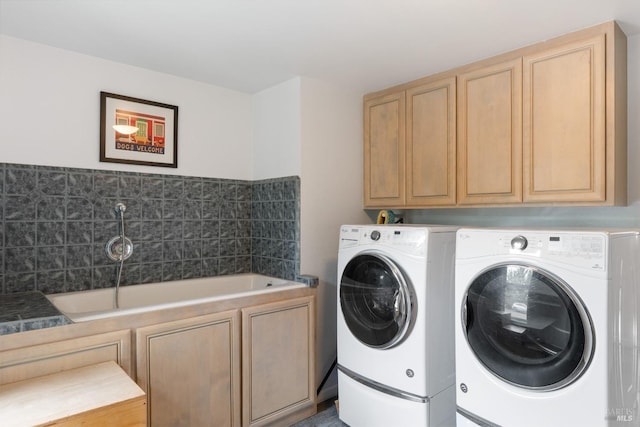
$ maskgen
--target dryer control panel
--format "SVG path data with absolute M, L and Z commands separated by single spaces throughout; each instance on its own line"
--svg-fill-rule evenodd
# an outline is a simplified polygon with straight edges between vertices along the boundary
M 487 256 L 501 256 L 508 255 L 541 258 L 592 270 L 605 270 L 607 265 L 607 234 L 600 232 L 584 232 L 515 230 L 511 231 L 501 230 L 461 230 L 458 234 L 458 242 L 465 241 L 462 245 L 458 244 L 456 257 L 460 259 Z

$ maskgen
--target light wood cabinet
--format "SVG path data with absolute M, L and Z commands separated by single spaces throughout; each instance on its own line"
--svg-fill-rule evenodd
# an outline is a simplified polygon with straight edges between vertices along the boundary
M 614 21 L 566 36 L 560 43 L 546 43 L 543 49 L 525 54 L 523 60 L 523 197 L 525 203 L 593 205 L 623 205 L 627 204 L 626 79 L 626 37 Z
M 138 328 L 135 332 L 136 344 L 138 385 L 147 393 L 148 407 L 148 424 L 154 427 L 183 425 L 200 426 L 240 426 L 240 330 L 238 309 L 224 312 L 169 322 Z
M 428 78 L 389 93 L 385 92 L 365 97 L 364 121 L 365 207 L 382 207 L 454 205 L 456 201 L 456 158 L 455 154 L 456 132 L 455 120 L 456 86 L 455 76 L 443 76 L 436 78 Z
M 424 82 L 406 90 L 407 110 L 407 165 L 406 182 L 407 206 L 434 206 L 455 205 L 456 201 L 456 80 L 455 75 Z
M 458 132 L 458 203 L 464 205 L 507 203 L 518 203 L 522 201 L 522 140 L 521 136 L 522 84 L 522 62 L 520 58 L 500 63 L 488 65 L 460 74 L 458 78 L 458 112 L 457 116 Z
M 364 103 L 364 158 L 365 206 L 396 206 L 405 204 L 405 126 L 405 119 L 406 109 L 404 92 L 398 92 L 368 99 Z
M 0 352 L 0 385 L 112 361 L 138 383 L 139 388 L 148 393 L 145 411 L 150 426 L 191 425 L 238 426 L 242 424 L 243 408 L 250 404 L 266 415 L 252 423 L 287 426 L 315 413 L 315 289 L 308 287 L 286 289 L 176 307 L 122 315 L 51 328 L 1 336 Z M 252 339 L 243 338 L 242 318 Z M 244 382 L 248 399 L 244 403 L 241 386 Z M 278 374 L 273 376 L 261 369 L 272 370 Z M 5 412 L 0 408 L 0 420 Z M 241 376 L 252 375 L 252 380 Z M 244 372 L 240 366 L 245 360 Z
M 380 180 L 372 181 L 365 173 L 365 207 L 403 208 L 461 206 L 492 206 L 553 205 L 600 206 L 623 205 L 627 204 L 626 83 L 626 37 L 615 22 L 609 22 L 429 77 L 365 96 L 365 105 L 374 98 L 396 92 L 405 96 L 407 104 L 405 117 L 406 135 L 405 147 L 406 191 L 403 199 L 400 184 L 401 168 L 394 169 L 394 190 L 398 189 L 399 197 L 379 200 L 367 198 L 367 194 L 377 194 Z M 456 140 L 455 163 L 443 159 L 444 126 L 441 113 L 444 97 L 430 96 L 415 97 L 423 83 L 447 75 L 456 75 L 457 81 L 450 93 L 457 93 L 456 113 L 450 116 L 458 132 L 449 132 Z M 369 160 L 368 141 L 376 141 L 382 115 L 375 115 L 365 107 L 365 169 Z M 433 197 L 444 192 L 444 170 L 455 170 L 457 178 L 448 181 L 454 185 L 456 197 Z M 402 110 L 397 108 L 393 123 L 397 135 L 402 136 Z M 384 165 L 385 156 L 379 156 L 377 162 Z M 392 157 L 386 156 L 388 170 Z M 398 94 L 396 102 L 399 107 L 401 98 Z
M 312 296 L 297 299 L 271 303 L 242 309 L 242 346 L 243 426 L 288 425 L 303 418 L 313 415 L 316 411 L 316 399 L 314 386 L 315 364 L 315 300 Z
M 606 114 L 605 94 L 606 80 L 605 33 L 595 37 L 568 44 L 558 48 L 524 56 L 524 167 L 525 201 L 538 202 L 585 201 L 603 202 L 606 198 Z
M 135 330 L 135 342 L 137 366 L 137 382 L 147 394 L 149 425 L 154 427 L 181 425 L 243 426 L 280 425 L 285 426 L 316 413 L 315 388 L 315 297 L 304 297 L 282 300 L 223 312 L 140 327 Z

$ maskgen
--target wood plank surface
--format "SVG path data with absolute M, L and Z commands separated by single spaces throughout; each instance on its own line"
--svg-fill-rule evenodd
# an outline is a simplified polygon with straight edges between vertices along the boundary
M 17 382 L 0 386 L 0 418 L 4 427 L 49 425 L 54 426 L 88 425 L 95 426 L 107 425 L 114 426 L 146 426 L 146 400 L 144 392 L 135 383 L 115 362 L 111 361 Z

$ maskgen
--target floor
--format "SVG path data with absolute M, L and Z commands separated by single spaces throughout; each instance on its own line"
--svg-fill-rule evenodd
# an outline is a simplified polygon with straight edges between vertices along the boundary
M 348 427 L 346 424 L 339 420 L 335 404 L 335 400 L 333 399 L 323 402 L 318 405 L 318 414 L 293 424 L 291 427 Z

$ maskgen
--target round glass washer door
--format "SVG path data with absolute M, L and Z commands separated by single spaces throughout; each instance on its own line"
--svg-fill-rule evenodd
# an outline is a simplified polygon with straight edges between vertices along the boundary
M 410 331 L 414 319 L 413 294 L 410 283 L 402 272 L 392 260 L 382 254 L 369 252 L 357 255 L 349 261 L 343 272 L 340 283 L 340 304 L 343 316 L 350 331 L 359 341 L 370 347 L 384 349 L 392 347 L 402 341 Z
M 582 303 L 567 284 L 550 273 L 530 266 L 514 264 L 496 265 L 483 272 L 473 280 L 468 289 L 462 310 L 463 326 L 467 341 L 478 360 L 492 373 L 508 383 L 528 389 L 553 390 L 561 388 L 576 380 L 588 366 L 595 346 L 593 329 L 589 315 Z

